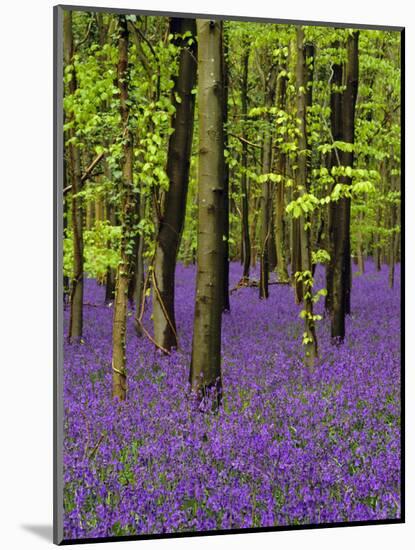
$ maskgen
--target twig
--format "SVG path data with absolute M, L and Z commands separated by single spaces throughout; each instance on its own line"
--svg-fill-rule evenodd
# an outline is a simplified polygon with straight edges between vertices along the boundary
M 169 316 L 163 299 L 160 293 L 154 269 L 152 271 L 152 277 L 154 289 L 156 293 L 159 302 L 165 318 L 169 325 L 174 335 L 176 343 L 176 349 L 178 346 L 178 338 L 177 333 L 172 321 Z
M 89 455 L 89 459 L 92 459 L 96 453 L 105 436 L 104 432 L 103 434 L 102 432 L 101 436 Z
M 147 337 L 156 347 L 162 351 L 167 355 L 170 355 L 170 351 L 165 348 L 157 343 L 144 326 L 142 321 L 144 313 L 146 297 L 146 293 L 149 276 L 149 269 L 144 280 L 143 291 L 143 295 L 140 310 L 139 317 L 135 316 L 135 321 Z

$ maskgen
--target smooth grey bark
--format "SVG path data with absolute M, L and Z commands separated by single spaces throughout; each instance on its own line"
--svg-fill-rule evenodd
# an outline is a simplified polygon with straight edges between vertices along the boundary
M 222 210 L 224 186 L 223 115 L 223 79 L 222 70 L 223 23 L 220 21 L 197 19 L 198 48 L 199 151 L 198 224 L 197 268 L 195 310 L 191 365 L 189 378 L 192 389 L 201 400 L 209 392 L 213 393 L 213 405 L 218 406 L 220 402 L 221 388 L 221 328 L 223 277 L 223 214 Z

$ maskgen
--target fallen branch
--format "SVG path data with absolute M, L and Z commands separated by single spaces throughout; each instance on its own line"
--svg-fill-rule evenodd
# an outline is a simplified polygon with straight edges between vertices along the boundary
M 244 278 L 242 278 L 235 287 L 233 287 L 230 291 L 231 294 L 241 288 L 254 287 L 259 287 L 259 281 L 257 280 L 252 280 Z M 288 281 L 276 281 L 274 282 L 270 282 L 267 284 L 272 285 L 288 285 L 291 283 Z
M 93 459 L 100 445 L 104 439 L 105 438 L 105 434 L 103 433 L 99 439 L 97 443 L 92 450 L 89 455 L 89 459 Z

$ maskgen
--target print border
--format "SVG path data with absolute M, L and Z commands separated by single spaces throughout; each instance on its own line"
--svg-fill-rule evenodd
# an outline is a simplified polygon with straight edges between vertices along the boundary
M 53 9 L 53 109 L 54 113 L 53 134 L 54 179 L 53 184 L 53 232 L 54 236 L 53 279 L 54 288 L 53 299 L 53 319 L 54 327 L 53 350 L 54 367 L 53 380 L 53 451 L 54 455 L 53 468 L 53 542 L 57 545 L 63 545 L 191 537 L 303 530 L 361 526 L 370 526 L 405 523 L 405 27 L 290 19 L 262 18 L 246 16 L 185 13 L 162 11 L 102 7 L 94 6 L 56 5 Z M 394 31 L 401 33 L 401 229 L 400 237 L 401 241 L 401 488 L 401 518 L 391 519 L 326 523 L 302 525 L 281 526 L 188 532 L 118 536 L 95 538 L 63 539 L 63 462 L 62 458 L 63 442 L 63 308 L 62 300 L 63 288 L 62 274 L 63 266 L 63 210 L 61 197 L 63 193 L 63 81 L 63 14 L 64 10 L 91 12 L 89 11 L 122 14 L 134 14 L 148 16 L 185 17 L 266 23 L 291 24 L 312 26 Z

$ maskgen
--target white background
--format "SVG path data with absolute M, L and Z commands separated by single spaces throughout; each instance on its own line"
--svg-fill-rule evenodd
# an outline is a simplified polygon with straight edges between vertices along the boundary
M 52 504 L 52 245 L 52 145 L 53 141 L 52 58 L 52 0 L 7 0 L 1 5 L 0 28 L 0 160 L 0 326 L 0 385 L 1 428 L 0 439 L 0 545 L 6 549 L 37 549 L 51 544 Z M 409 282 L 414 269 L 414 129 L 414 67 L 415 20 L 411 13 L 411 2 L 402 0 L 349 0 L 342 2 L 315 0 L 299 0 L 288 2 L 233 0 L 195 0 L 91 1 L 78 4 L 128 8 L 245 15 L 249 16 L 406 26 L 407 56 L 406 116 L 407 126 L 406 148 L 408 157 L 406 168 L 406 271 Z M 374 547 L 378 550 L 399 546 L 401 550 L 415 546 L 415 418 L 415 387 L 413 342 L 415 326 L 409 315 L 415 308 L 413 293 L 407 284 L 407 353 L 406 357 L 407 417 L 407 524 L 307 531 L 120 543 L 125 547 L 135 545 L 144 549 L 169 548 L 201 548 L 236 549 L 261 545 L 264 550 L 279 547 L 325 550 L 334 547 L 341 549 Z

